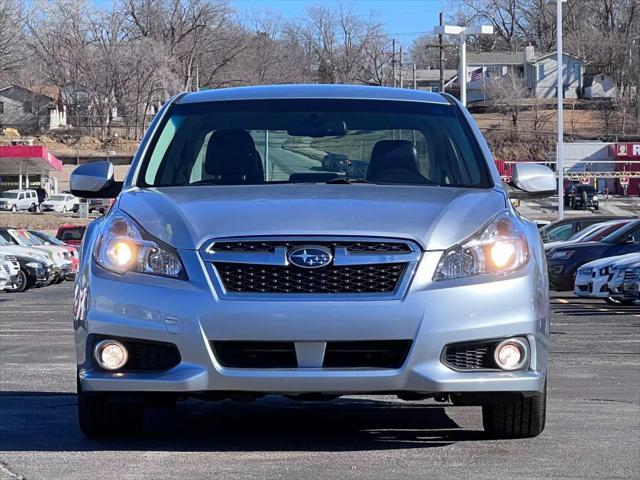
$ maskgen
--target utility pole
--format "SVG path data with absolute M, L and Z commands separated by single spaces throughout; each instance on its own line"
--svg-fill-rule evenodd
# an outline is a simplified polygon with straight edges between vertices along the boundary
M 400 46 L 399 53 L 399 87 L 403 89 L 403 48 L 404 47 Z
M 440 92 L 445 92 L 444 63 L 444 36 L 441 32 L 439 35 L 438 33 L 439 47 L 439 57 L 440 79 Z M 440 12 L 439 17 L 439 24 L 442 29 L 444 26 L 444 16 L 443 12 Z
M 396 43 L 395 39 L 396 38 L 392 39 L 392 58 L 391 62 L 392 66 L 392 86 L 396 88 Z
M 416 90 L 417 90 L 417 77 L 416 64 L 414 61 L 412 65 L 413 83 L 413 89 Z

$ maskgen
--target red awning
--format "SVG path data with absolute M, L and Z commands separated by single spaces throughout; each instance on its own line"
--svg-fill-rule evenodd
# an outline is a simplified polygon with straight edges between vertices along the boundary
M 27 146 L 19 145 L 17 146 L 0 146 L 0 175 L 16 175 L 21 172 L 24 174 L 49 174 L 52 170 L 61 171 L 63 166 L 62 161 L 57 158 L 53 155 L 43 146 Z

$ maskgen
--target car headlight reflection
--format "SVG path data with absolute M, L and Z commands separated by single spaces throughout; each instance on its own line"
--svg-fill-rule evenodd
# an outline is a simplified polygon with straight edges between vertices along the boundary
M 185 279 L 186 273 L 177 252 L 171 247 L 153 238 L 139 227 L 133 220 L 121 213 L 117 213 L 110 218 L 104 226 L 99 240 L 94 251 L 94 259 L 100 266 L 114 273 L 123 274 L 127 272 L 136 272 Z
M 519 269 L 525 265 L 529 258 L 529 251 L 521 220 L 509 211 L 503 211 L 495 217 L 468 239 L 444 252 L 434 275 L 434 280 L 450 279 L 491 273 L 498 274 L 505 274 Z

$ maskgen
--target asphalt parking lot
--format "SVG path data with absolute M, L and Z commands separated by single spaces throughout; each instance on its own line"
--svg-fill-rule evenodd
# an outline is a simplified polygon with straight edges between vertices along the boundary
M 10 479 L 237 478 L 599 478 L 640 478 L 640 307 L 609 306 L 601 302 L 554 296 L 547 428 L 540 438 L 502 442 L 486 439 L 482 433 L 479 408 L 449 406 L 432 402 L 405 402 L 392 397 L 349 397 L 326 403 L 298 403 L 274 396 L 249 404 L 227 402 L 211 403 L 192 401 L 179 405 L 176 418 L 159 411 L 148 412 L 149 437 L 124 440 L 90 441 L 85 439 L 76 425 L 75 374 L 71 310 L 73 284 L 69 283 L 19 294 L 0 294 L 0 480 Z

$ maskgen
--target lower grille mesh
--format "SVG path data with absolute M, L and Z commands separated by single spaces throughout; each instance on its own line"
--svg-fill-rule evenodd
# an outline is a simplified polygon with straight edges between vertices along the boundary
M 316 269 L 304 269 L 292 265 L 286 266 L 277 266 L 215 262 L 215 266 L 227 291 L 241 293 L 329 293 L 333 294 L 354 293 L 389 293 L 394 292 L 407 264 L 403 263 L 363 265 L 337 266 L 333 265 Z
M 464 370 L 487 369 L 493 369 L 497 368 L 493 359 L 493 352 L 498 342 L 494 341 L 480 342 L 453 344 L 446 346 L 443 352 L 442 359 L 443 363 L 455 369 Z

